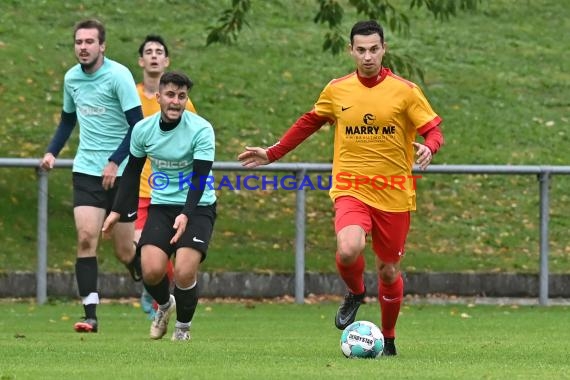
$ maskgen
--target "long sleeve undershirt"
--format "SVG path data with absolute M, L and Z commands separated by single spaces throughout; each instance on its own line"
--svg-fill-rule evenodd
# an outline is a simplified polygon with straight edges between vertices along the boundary
M 294 149 L 306 139 L 328 122 L 332 122 L 329 119 L 319 116 L 313 110 L 303 115 L 288 129 L 280 140 L 272 146 L 268 148 L 267 153 L 268 157 L 271 162 L 276 161 Z
M 46 153 L 50 153 L 57 157 L 63 148 L 66 142 L 69 138 L 77 122 L 77 116 L 76 112 L 71 113 L 67 113 L 63 111 L 61 113 L 60 122 L 53 137 L 48 146 Z
M 129 125 L 129 129 L 121 142 L 113 154 L 109 158 L 108 160 L 120 165 L 123 160 L 127 157 L 129 153 L 130 141 L 132 130 L 136 123 L 143 119 L 142 106 L 138 106 L 128 110 L 124 113 L 127 121 Z
M 280 140 L 275 144 L 267 149 L 268 159 L 272 162 L 281 158 L 294 149 L 312 134 L 322 127 L 326 122 L 333 123 L 329 119 L 319 116 L 313 110 L 303 115 L 288 129 Z M 429 125 L 417 131 L 424 139 L 424 144 L 435 154 L 443 144 L 444 141 L 442 132 L 439 125 Z

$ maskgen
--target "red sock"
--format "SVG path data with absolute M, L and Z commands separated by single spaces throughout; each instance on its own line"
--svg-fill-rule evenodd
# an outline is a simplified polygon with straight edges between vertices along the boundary
M 401 274 L 400 274 L 395 282 L 391 284 L 385 284 L 379 279 L 379 285 L 378 289 L 380 308 L 381 308 L 382 330 L 384 337 L 393 338 L 395 337 L 395 328 L 399 313 L 403 297 L 403 280 Z
M 365 261 L 363 256 L 361 253 L 358 257 L 352 264 L 346 265 L 341 264 L 339 258 L 338 251 L 336 254 L 336 264 L 338 272 L 350 291 L 354 294 L 361 294 L 365 292 L 364 277 Z

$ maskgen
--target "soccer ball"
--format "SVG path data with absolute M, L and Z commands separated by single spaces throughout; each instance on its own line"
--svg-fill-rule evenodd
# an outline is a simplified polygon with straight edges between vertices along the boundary
M 384 337 L 380 330 L 374 323 L 367 321 L 355 321 L 343 330 L 340 341 L 341 350 L 345 357 L 350 358 L 375 358 L 382 354 L 384 343 Z

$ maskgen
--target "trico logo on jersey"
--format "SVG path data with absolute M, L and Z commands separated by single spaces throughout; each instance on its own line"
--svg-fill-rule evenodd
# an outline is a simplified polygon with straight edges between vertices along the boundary
M 100 115 L 105 113 L 107 108 L 103 107 L 81 106 L 80 106 L 79 108 L 78 106 L 78 111 L 83 115 L 85 116 Z
M 186 160 L 176 161 L 160 160 L 150 157 L 151 160 L 154 166 L 159 169 L 180 169 L 188 167 L 190 164 L 190 162 Z

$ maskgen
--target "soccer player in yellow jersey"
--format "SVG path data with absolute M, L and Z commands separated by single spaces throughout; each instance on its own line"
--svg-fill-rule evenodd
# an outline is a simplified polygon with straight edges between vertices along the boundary
M 378 296 L 381 312 L 381 326 L 385 340 L 384 355 L 396 355 L 395 328 L 403 297 L 403 282 L 400 270 L 400 261 L 404 254 L 404 247 L 410 224 L 410 212 L 415 210 L 415 178 L 412 174 L 414 161 L 423 170 L 431 163 L 433 156 L 443 144 L 443 135 L 439 126 L 442 120 L 434 111 L 417 85 L 396 75 L 381 65 L 386 50 L 383 29 L 375 20 L 357 22 L 351 29 L 349 51 L 356 64 L 356 71 L 343 77 L 330 81 L 321 93 L 312 110 L 300 117 L 274 146 L 267 148 L 249 147 L 237 157 L 245 167 L 252 168 L 278 160 L 297 146 L 326 123 L 333 125 L 335 130 L 332 184 L 330 193 L 335 209 L 335 228 L 337 240 L 336 265 L 339 273 L 348 288 L 348 292 L 335 317 L 335 326 L 342 330 L 355 320 L 357 311 L 366 294 L 364 279 L 365 260 L 363 254 L 367 235 L 371 236 L 378 276 Z M 415 142 L 417 134 L 423 137 L 423 143 Z
M 159 84 L 160 78 L 170 64 L 168 47 L 161 35 L 146 35 L 145 39 L 141 44 L 138 50 L 139 56 L 138 63 L 143 71 L 143 81 L 137 84 L 137 90 L 141 101 L 143 116 L 147 117 L 160 111 L 160 104 L 158 103 L 156 95 L 159 90 Z M 137 214 L 137 218 L 135 222 L 135 242 L 139 241 L 142 230 L 146 222 L 148 215 L 148 210 L 151 199 L 151 187 L 149 183 L 149 178 L 152 182 L 151 174 L 152 172 L 149 158 L 147 159 L 140 177 L 139 202 Z M 146 313 L 150 313 L 151 319 L 157 306 L 150 295 L 143 289 L 141 300 L 142 309 Z M 186 109 L 196 114 L 195 107 L 189 98 L 186 104 Z M 173 267 L 170 261 L 167 270 L 168 277 L 172 282 L 173 276 Z

